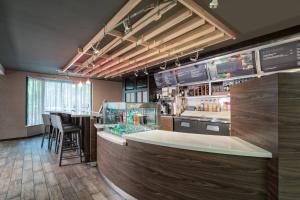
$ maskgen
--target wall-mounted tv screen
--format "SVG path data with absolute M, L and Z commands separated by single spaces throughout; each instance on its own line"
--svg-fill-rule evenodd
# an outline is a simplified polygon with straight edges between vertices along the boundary
M 174 70 L 172 70 L 168 71 L 162 72 L 162 77 L 164 84 L 164 86 L 173 86 L 177 84 L 177 82 L 175 72 Z
M 156 83 L 156 86 L 159 88 L 165 87 L 172 86 L 176 85 L 177 83 L 175 72 L 174 70 L 170 70 L 170 71 L 159 72 L 159 73 L 154 74 L 154 78 Z
M 195 82 L 204 81 L 208 80 L 208 76 L 206 68 L 206 64 L 196 64 L 194 65 L 180 68 L 176 69 L 176 75 L 178 83 L 182 84 L 185 83 Z
M 259 51 L 260 57 L 261 70 L 265 72 L 268 72 L 277 71 L 295 68 L 299 68 L 300 66 L 300 41 L 298 40 L 299 41 L 295 41 L 270 47 L 264 48 Z
M 240 76 L 251 75 L 256 73 L 255 59 L 255 55 L 254 51 L 248 51 L 250 52 L 241 53 L 230 56 L 217 59 L 210 61 L 207 63 L 209 71 L 210 74 L 212 79 L 219 79 L 230 78 Z
M 163 84 L 162 74 L 160 73 L 155 73 L 154 76 L 154 78 L 157 88 L 162 88 L 164 83 Z

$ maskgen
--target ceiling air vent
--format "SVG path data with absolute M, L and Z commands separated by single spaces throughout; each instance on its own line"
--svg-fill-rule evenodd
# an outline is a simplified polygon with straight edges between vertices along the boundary
M 5 71 L 4 67 L 0 64 L 0 75 L 5 75 Z

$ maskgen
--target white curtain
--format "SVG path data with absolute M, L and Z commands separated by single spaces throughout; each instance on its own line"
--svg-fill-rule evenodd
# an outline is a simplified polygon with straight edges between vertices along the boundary
M 34 125 L 41 124 L 42 122 L 42 120 L 41 113 L 45 112 L 44 111 L 44 97 L 43 99 L 44 93 L 44 83 L 42 80 L 36 79 L 28 78 L 27 93 L 27 125 Z
M 29 78 L 28 85 L 28 112 L 27 119 L 28 125 L 34 125 L 42 123 L 41 114 L 48 111 L 56 111 L 79 112 L 91 112 L 91 85 L 82 83 L 82 85 L 68 81 L 55 80 L 47 79 L 43 80 L 39 79 Z M 37 89 L 35 89 L 30 85 L 34 82 L 40 82 L 42 86 Z M 29 98 L 30 94 L 34 94 L 32 98 Z M 40 104 L 36 103 L 39 102 Z

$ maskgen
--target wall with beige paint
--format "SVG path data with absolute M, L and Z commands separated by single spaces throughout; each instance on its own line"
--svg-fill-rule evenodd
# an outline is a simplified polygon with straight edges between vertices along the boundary
M 93 89 L 93 111 L 98 111 L 103 101 L 104 100 L 117 102 L 115 101 L 121 101 L 122 97 L 122 84 L 121 82 L 107 81 L 92 80 L 93 86 L 92 85 Z
M 6 70 L 6 76 L 0 76 L 0 140 L 14 138 L 25 137 L 37 134 L 42 131 L 42 127 L 38 126 L 32 127 L 26 127 L 26 79 L 27 76 L 36 77 L 46 77 L 53 78 L 66 79 L 66 76 L 59 76 L 26 72 L 10 70 Z M 98 110 L 103 100 L 106 99 L 110 101 L 121 101 L 122 91 L 122 83 L 120 82 L 100 80 L 92 80 L 93 85 L 92 90 L 93 97 L 92 98 L 93 110 L 96 111 Z M 74 80 L 78 80 L 80 79 L 72 78 Z

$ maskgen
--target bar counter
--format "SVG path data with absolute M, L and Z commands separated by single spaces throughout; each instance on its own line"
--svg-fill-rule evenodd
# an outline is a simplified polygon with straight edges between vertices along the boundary
M 128 134 L 123 138 L 104 132 L 98 132 L 97 147 L 97 162 L 100 173 L 118 190 L 134 199 L 152 200 L 163 199 L 206 200 L 229 199 L 236 200 L 243 199 L 266 199 L 267 195 L 267 163 L 272 156 L 271 153 L 236 137 L 192 134 L 157 130 Z
M 265 150 L 241 139 L 237 137 L 229 136 L 221 136 L 209 135 L 195 134 L 175 132 L 159 130 L 152 130 L 143 132 L 128 134 L 123 138 L 104 132 L 97 132 L 98 136 L 110 141 L 118 144 L 125 145 L 128 140 L 144 143 L 174 148 L 181 149 L 196 151 L 211 153 L 225 154 L 229 155 L 246 156 L 254 157 L 271 158 L 272 154 Z

